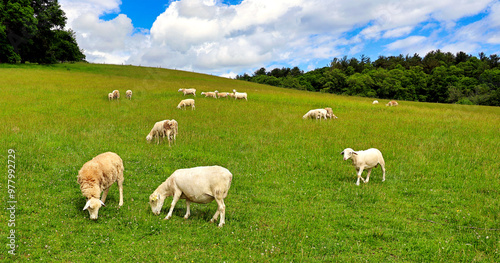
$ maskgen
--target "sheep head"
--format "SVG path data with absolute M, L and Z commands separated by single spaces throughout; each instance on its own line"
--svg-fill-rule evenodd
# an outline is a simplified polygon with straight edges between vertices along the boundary
M 152 193 L 149 198 L 149 201 L 153 214 L 158 215 L 160 214 L 163 203 L 165 199 L 161 197 L 161 195 L 155 191 L 155 192 Z
M 101 206 L 105 206 L 105 205 L 100 199 L 92 197 L 92 198 L 89 199 L 83 209 L 84 210 L 88 210 L 90 215 L 90 219 L 96 220 L 98 217 L 98 211 Z
M 343 149 L 345 150 L 341 152 L 341 156 L 342 154 L 344 157 L 344 161 L 345 161 L 351 158 L 353 154 L 356 154 L 354 150 L 350 148 L 345 148 L 347 149 Z

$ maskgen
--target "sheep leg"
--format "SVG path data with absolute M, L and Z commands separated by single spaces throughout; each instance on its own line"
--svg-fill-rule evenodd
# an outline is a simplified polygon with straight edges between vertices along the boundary
M 225 206 L 224 202 L 222 198 L 216 198 L 216 201 L 218 205 L 218 208 L 214 216 L 210 221 L 212 223 L 216 221 L 220 213 L 220 221 L 218 227 L 222 227 L 225 223 Z
M 120 208 L 123 204 L 123 182 L 124 180 L 122 175 L 122 179 L 117 181 L 118 186 L 119 190 L 119 206 Z
M 360 184 L 360 180 L 362 180 L 364 183 L 365 181 L 362 177 L 361 175 L 363 171 L 364 167 L 360 167 L 356 170 L 358 171 L 357 176 L 357 180 L 356 185 L 359 185 Z
M 187 208 L 185 216 L 184 214 L 184 219 L 188 219 L 190 215 L 190 203 L 187 199 L 186 201 L 186 208 Z
M 364 183 L 368 183 L 369 181 L 369 179 L 372 169 L 368 169 L 367 172 L 367 177 L 365 181 L 364 182 Z
M 165 218 L 166 220 L 171 218 L 172 216 L 173 210 L 180 197 L 182 193 L 183 192 L 176 192 L 173 197 L 173 198 L 170 209 L 166 217 Z
M 108 188 L 104 190 L 101 198 L 101 201 L 104 203 L 106 199 L 109 189 L 110 188 Z

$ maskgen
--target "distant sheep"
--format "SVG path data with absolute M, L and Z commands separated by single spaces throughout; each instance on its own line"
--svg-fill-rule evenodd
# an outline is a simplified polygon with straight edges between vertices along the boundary
M 113 98 L 115 99 L 119 99 L 120 98 L 120 94 L 118 90 L 115 90 L 111 93 L 113 93 Z
M 337 119 L 338 117 L 333 114 L 333 112 L 332 108 L 325 108 L 325 109 L 327 112 L 326 117 L 332 119 Z
M 248 100 L 247 98 L 247 94 L 246 92 L 244 93 L 237 92 L 237 91 L 233 89 L 234 97 L 236 100 L 239 99 L 243 99 Z
M 126 93 L 126 98 L 128 98 L 130 100 L 132 96 L 132 91 L 131 90 L 127 90 Z
M 111 99 L 112 101 L 114 97 L 113 93 L 108 93 L 108 98 L 109 102 Z
M 178 125 L 177 121 L 173 120 L 165 120 L 163 124 L 163 133 L 164 133 L 163 137 L 167 137 L 168 143 L 169 141 L 169 146 L 171 145 L 171 141 L 175 141 L 176 140 L 176 136 L 178 132 Z
M 201 95 L 205 95 L 205 97 L 209 97 L 216 98 L 217 100 L 217 95 L 218 91 L 217 90 L 214 92 L 202 92 Z
M 378 100 L 375 100 L 371 103 L 374 104 L 378 104 L 379 103 Z
M 397 102 L 393 100 L 393 101 L 388 102 L 386 105 L 387 106 L 398 106 L 398 103 Z
M 369 178 L 372 168 L 376 167 L 379 165 L 382 167 L 383 175 L 382 182 L 386 181 L 385 180 L 385 162 L 383 158 L 382 153 L 377 149 L 373 148 L 363 151 L 355 151 L 351 148 L 347 148 L 340 154 L 344 156 L 344 161 L 349 159 L 353 159 L 352 160 L 357 172 L 357 180 L 356 185 L 359 185 L 361 179 L 365 183 L 369 183 Z M 364 169 L 367 169 L 367 177 L 365 181 L 361 176 Z
M 185 97 L 186 94 L 187 95 L 194 95 L 196 98 L 196 89 L 187 89 L 181 88 L 183 89 L 179 89 L 178 92 L 181 92 L 182 91 Z
M 229 94 L 228 92 L 221 92 L 223 93 L 219 93 L 217 94 L 218 98 L 226 98 L 230 95 Z
M 83 196 L 88 198 L 83 210 L 89 210 L 90 218 L 94 220 L 98 218 L 98 212 L 101 206 L 105 206 L 104 202 L 105 202 L 110 186 L 115 182 L 117 182 L 119 190 L 119 207 L 123 206 L 123 184 L 124 178 L 123 174 L 124 168 L 122 159 L 115 153 L 107 152 L 99 155 L 84 164 L 78 173 L 77 180 L 80 186 Z M 102 191 L 103 193 L 101 199 L 99 199 Z
M 308 111 L 303 117 L 303 119 L 309 119 L 307 118 L 314 119 L 327 119 L 327 110 L 325 109 L 315 109 Z
M 206 204 L 211 202 L 215 199 L 218 205 L 217 211 L 210 221 L 211 223 L 215 222 L 220 214 L 219 228 L 225 224 L 225 208 L 224 199 L 227 195 L 232 181 L 232 174 L 225 168 L 218 166 L 205 166 L 186 169 L 180 169 L 176 171 L 150 195 L 149 200 L 152 211 L 155 215 L 159 215 L 161 211 L 164 202 L 167 197 L 173 196 L 170 209 L 165 219 L 171 219 L 174 208 L 179 199 L 186 199 L 186 206 L 187 210 L 184 218 L 188 219 L 190 215 L 190 202 L 197 203 Z
M 228 93 L 228 96 L 232 98 L 235 98 L 235 93 L 234 92 L 232 93 Z
M 164 120 L 162 121 L 156 122 L 154 126 L 146 137 L 147 142 L 148 141 L 152 141 L 155 137 L 158 145 L 160 143 L 160 139 L 164 137 L 165 134 L 164 129 L 164 122 L 168 121 L 169 120 Z
M 186 100 L 182 100 L 178 105 L 177 108 L 180 109 L 183 107 L 185 110 L 187 106 L 191 106 L 192 110 L 196 109 L 195 108 L 195 100 L 193 99 L 184 99 Z

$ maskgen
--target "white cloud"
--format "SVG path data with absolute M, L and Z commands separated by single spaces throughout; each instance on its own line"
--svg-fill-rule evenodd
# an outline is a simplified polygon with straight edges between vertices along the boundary
M 181 0 L 172 2 L 156 20 L 149 31 L 136 32 L 129 17 L 124 13 L 109 21 L 98 19 L 104 14 L 119 12 L 120 0 L 61 0 L 61 5 L 68 18 L 68 26 L 76 32 L 79 45 L 84 49 L 89 61 L 157 66 L 226 75 L 258 68 L 269 65 L 281 65 L 310 67 L 319 61 L 330 60 L 337 56 L 358 54 L 378 41 L 391 39 L 392 43 L 385 46 L 386 50 L 414 54 L 444 47 L 452 49 L 462 48 L 477 49 L 481 46 L 475 39 L 494 44 L 499 43 L 500 5 L 497 0 L 433 0 L 375 1 L 369 0 L 349 1 L 295 0 L 244 0 L 238 5 L 231 6 L 223 4 L 220 0 Z M 488 18 L 464 27 L 457 24 L 458 19 L 482 12 L 489 10 Z M 461 45 L 453 35 L 466 36 L 472 40 Z M 419 36 L 409 34 L 417 31 Z M 452 35 L 441 38 L 442 34 Z M 456 34 L 450 33 L 457 30 Z

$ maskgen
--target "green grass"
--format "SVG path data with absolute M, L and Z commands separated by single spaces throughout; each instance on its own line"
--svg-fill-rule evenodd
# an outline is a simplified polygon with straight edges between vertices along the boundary
M 372 99 L 295 91 L 193 73 L 154 68 L 83 64 L 61 64 L 52 66 L 24 65 L 0 65 L 0 141 L 3 178 L 0 182 L 1 198 L 4 208 L 8 207 L 7 178 L 8 149 L 16 150 L 16 256 L 8 255 L 9 212 L 5 209 L 0 215 L 1 243 L 0 261 L 172 262 L 362 262 L 417 262 L 500 261 L 500 161 L 500 108 L 490 107 L 401 102 L 397 108 L 370 104 Z M 185 201 L 177 203 L 172 220 L 164 221 L 171 199 L 166 200 L 161 216 L 152 215 L 148 202 L 149 196 L 175 169 L 221 164 L 235 175 L 226 202 L 226 224 L 222 229 L 208 222 L 217 208 L 215 202 L 208 205 L 193 204 L 190 218 L 184 221 Z M 85 162 L 104 151 L 113 151 L 121 156 L 125 165 L 124 204 L 119 210 L 117 185 L 111 187 L 105 207 L 100 209 L 98 221 L 91 221 L 87 211 L 82 211 L 85 202 L 76 180 L 77 172 Z M 359 150 L 374 147 L 382 150 L 387 166 L 386 182 L 381 183 L 381 168 L 373 170 L 370 183 L 356 186 L 355 168 L 348 162 L 343 162 L 340 153 L 347 146 Z M 164 119 L 176 119 L 179 123 L 179 134 L 175 145 L 146 143 L 145 138 L 155 122 Z M 201 91 L 229 91 L 233 89 L 248 93 L 249 101 L 202 98 Z M 301 118 L 310 108 L 331 107 L 339 119 L 320 122 Z M 182 96 L 178 88 L 197 88 L 196 111 L 175 109 Z M 114 89 L 121 90 L 122 100 L 109 102 L 106 95 Z M 124 99 L 126 89 L 134 90 L 132 101 Z

